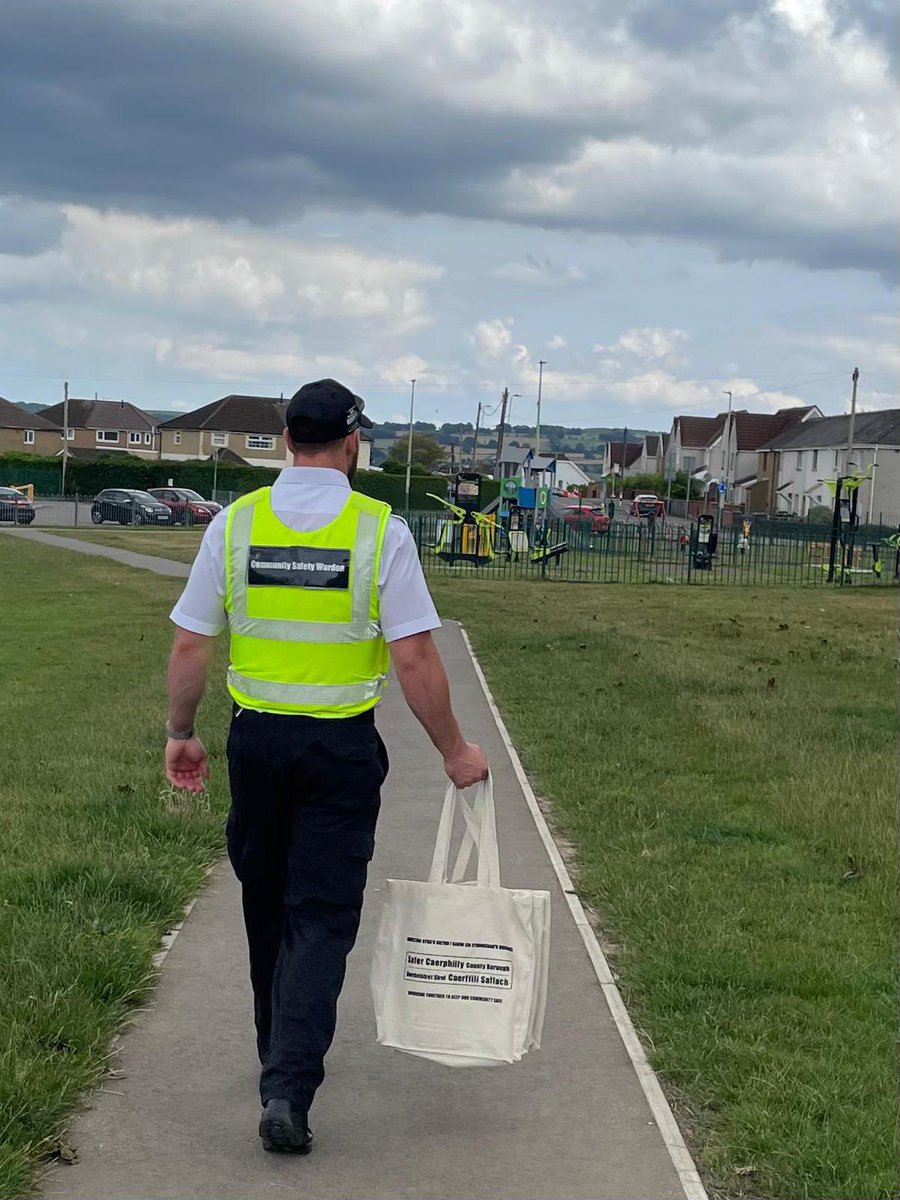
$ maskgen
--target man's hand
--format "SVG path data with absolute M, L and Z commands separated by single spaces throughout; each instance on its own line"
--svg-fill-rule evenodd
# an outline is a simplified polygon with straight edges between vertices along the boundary
M 481 747 L 473 743 L 463 742 L 459 750 L 444 758 L 444 768 L 447 775 L 457 788 L 464 789 L 486 779 L 489 771 L 487 759 Z
M 209 776 L 208 758 L 206 750 L 198 737 L 195 736 L 186 741 L 167 739 L 165 754 L 166 777 L 174 787 L 196 793 L 201 793 L 204 789 L 204 782 Z

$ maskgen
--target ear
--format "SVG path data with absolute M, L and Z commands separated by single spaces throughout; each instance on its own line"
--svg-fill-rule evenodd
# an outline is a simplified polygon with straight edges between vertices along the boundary
M 292 455 L 295 453 L 294 446 L 288 429 L 286 426 L 283 431 L 283 437 L 288 454 Z
M 360 434 L 358 429 L 352 432 L 346 439 L 348 456 L 358 453 L 360 442 Z

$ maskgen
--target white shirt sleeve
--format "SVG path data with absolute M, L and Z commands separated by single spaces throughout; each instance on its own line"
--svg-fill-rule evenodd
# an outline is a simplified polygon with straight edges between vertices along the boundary
M 173 623 L 190 632 L 212 637 L 220 633 L 226 626 L 225 596 L 226 586 L 224 559 L 224 549 L 226 510 L 222 510 L 210 523 L 205 533 L 184 590 L 170 616 Z
M 440 627 L 441 623 L 427 586 L 414 539 L 407 525 L 401 518 L 391 516 L 385 536 L 379 582 L 380 610 L 383 635 L 387 643 Z

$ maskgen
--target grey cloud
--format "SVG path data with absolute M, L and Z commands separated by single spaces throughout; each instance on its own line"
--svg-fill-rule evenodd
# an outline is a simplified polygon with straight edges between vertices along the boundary
M 883 223 L 862 234 L 850 223 L 820 227 L 812 215 L 807 235 L 802 211 L 787 237 L 723 195 L 698 209 L 690 192 L 649 189 L 644 203 L 597 217 L 584 204 L 571 213 L 535 212 L 498 195 L 514 170 L 538 172 L 573 161 L 587 138 L 610 140 L 645 137 L 665 147 L 708 146 L 710 153 L 750 152 L 763 143 L 789 154 L 795 141 L 809 140 L 819 118 L 815 100 L 804 102 L 784 65 L 794 51 L 759 0 L 644 0 L 630 9 L 626 25 L 650 67 L 665 52 L 672 77 L 640 103 L 604 103 L 604 75 L 598 67 L 595 97 L 540 107 L 466 106 L 456 100 L 498 64 L 513 65 L 513 49 L 496 30 L 489 31 L 470 61 L 424 35 L 361 69 L 291 35 L 280 46 L 256 29 L 253 4 L 126 5 L 100 0 L 62 6 L 55 0 L 7 0 L 0 8 L 0 113 L 8 124 L 0 167 L 0 190 L 55 202 L 72 201 L 158 213 L 182 213 L 263 223 L 288 219 L 312 205 L 338 208 L 375 206 L 406 214 L 437 213 L 707 242 L 727 256 L 787 258 L 807 265 L 883 269 L 892 234 Z M 617 4 L 570 0 L 556 9 L 546 28 L 567 36 L 574 47 L 605 46 L 622 9 Z M 873 38 L 887 37 L 888 10 L 876 0 L 844 1 L 844 20 L 857 20 Z M 734 42 L 741 23 L 751 31 L 743 48 Z M 423 76 L 420 60 L 427 55 L 435 65 Z M 535 9 L 535 30 L 541 30 L 543 6 Z M 768 64 L 754 76 L 753 61 Z
M 0 254 L 27 256 L 39 254 L 57 243 L 65 225 L 65 216 L 54 206 L 37 204 L 14 197 L 0 198 Z

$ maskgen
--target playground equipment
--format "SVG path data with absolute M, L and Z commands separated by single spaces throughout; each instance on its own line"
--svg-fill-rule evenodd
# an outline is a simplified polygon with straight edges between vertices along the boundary
M 453 514 L 453 519 L 445 520 L 439 532 L 435 546 L 435 552 L 442 560 L 450 563 L 465 562 L 480 566 L 493 561 L 496 555 L 497 527 L 493 515 L 480 512 L 481 476 L 475 473 L 458 473 L 452 486 L 453 501 L 443 498 L 432 493 L 427 494 L 439 502 Z

